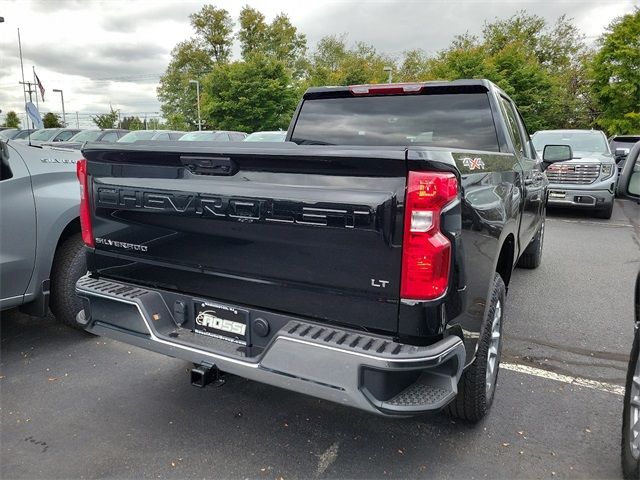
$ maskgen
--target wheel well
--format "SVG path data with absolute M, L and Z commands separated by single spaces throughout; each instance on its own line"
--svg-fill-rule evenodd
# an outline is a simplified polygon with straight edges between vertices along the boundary
M 56 247 L 56 251 L 67 239 L 73 235 L 81 232 L 81 227 L 79 217 L 77 217 L 68 224 L 63 230 L 58 240 Z
M 512 234 L 509 234 L 503 244 L 499 255 L 496 268 L 496 272 L 500 274 L 506 286 L 508 287 L 514 263 L 514 238 Z

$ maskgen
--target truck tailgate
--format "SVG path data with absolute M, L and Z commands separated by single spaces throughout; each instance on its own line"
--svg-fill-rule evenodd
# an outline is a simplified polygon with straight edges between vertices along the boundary
M 132 283 L 187 293 L 198 299 L 202 298 L 283 312 L 322 321 L 384 332 L 397 331 L 401 260 L 402 214 L 406 176 L 406 153 L 403 147 L 349 148 L 286 145 L 270 147 L 227 146 L 223 150 L 175 143 L 156 147 L 148 145 L 89 147 L 82 152 L 87 157 L 96 247 L 91 270 L 99 275 Z

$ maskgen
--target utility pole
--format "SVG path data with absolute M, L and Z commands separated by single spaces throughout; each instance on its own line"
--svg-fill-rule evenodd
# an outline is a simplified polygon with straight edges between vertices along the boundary
M 80 129 L 79 128 L 79 118 L 77 110 L 75 113 L 76 113 L 76 128 Z

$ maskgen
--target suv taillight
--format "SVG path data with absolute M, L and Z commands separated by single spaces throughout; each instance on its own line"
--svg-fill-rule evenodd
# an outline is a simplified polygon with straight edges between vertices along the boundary
M 405 299 L 424 300 L 436 299 L 446 293 L 449 280 L 451 249 L 451 242 L 440 232 L 440 216 L 443 208 L 457 197 L 458 189 L 457 178 L 451 173 L 420 172 L 410 171 L 408 177 L 405 210 L 401 282 L 401 297 Z
M 95 244 L 92 227 L 90 206 L 89 201 L 89 197 L 87 171 L 87 162 L 85 159 L 81 159 L 76 163 L 77 175 L 80 185 L 80 221 L 83 241 L 88 246 L 94 248 Z

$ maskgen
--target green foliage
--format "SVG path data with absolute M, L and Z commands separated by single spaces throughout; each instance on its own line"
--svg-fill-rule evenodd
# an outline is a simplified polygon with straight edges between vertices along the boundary
M 240 42 L 242 58 L 246 58 L 252 54 L 260 51 L 264 52 L 267 41 L 269 27 L 265 20 L 265 16 L 261 12 L 246 5 L 241 11 L 239 17 L 240 30 L 237 35 Z
M 118 119 L 118 110 L 114 110 L 110 105 L 110 113 L 100 114 L 92 117 L 92 121 L 101 129 L 107 129 L 114 128 Z
M 599 40 L 600 50 L 595 54 L 591 66 L 593 78 L 592 91 L 600 110 L 600 115 L 596 123 L 611 134 L 640 133 L 640 9 L 636 8 L 634 12 L 617 19 L 608 26 L 607 31 Z
M 191 24 L 196 33 L 196 39 L 198 46 L 206 52 L 216 63 L 221 64 L 228 62 L 231 53 L 231 49 L 233 41 L 233 31 L 234 23 L 227 10 L 218 8 L 211 5 L 206 5 L 198 12 L 190 15 Z
M 135 131 L 133 130 L 140 130 L 144 129 L 144 125 L 142 120 L 138 117 L 131 116 L 129 117 L 124 117 L 121 121 L 119 127 L 123 129 Z
M 231 63 L 217 67 L 203 79 L 202 102 L 203 121 L 211 128 L 249 132 L 260 130 L 274 130 L 287 127 L 298 100 L 298 92 L 293 88 L 291 74 L 283 62 L 256 53 L 250 60 Z
M 192 39 L 178 44 L 172 51 L 172 59 L 165 73 L 160 80 L 160 84 L 157 90 L 164 118 L 166 118 L 170 128 L 184 130 L 191 130 L 197 127 L 197 102 L 195 85 L 189 83 L 189 80 L 198 80 L 213 69 L 214 62 L 205 49 L 199 46 L 199 42 Z
M 245 5 L 238 18 L 239 29 L 235 37 L 239 41 L 242 61 L 229 63 L 233 39 L 233 21 L 227 11 L 207 4 L 197 13 L 190 15 L 195 36 L 178 44 L 172 52 L 172 59 L 160 82 L 158 93 L 168 128 L 187 130 L 197 129 L 196 89 L 188 80 L 203 81 L 202 104 L 207 106 L 202 122 L 209 128 L 231 128 L 245 130 L 286 127 L 289 119 L 283 117 L 293 112 L 292 98 L 298 98 L 308 86 L 383 83 L 387 81 L 386 66 L 392 67 L 394 81 L 451 80 L 461 78 L 486 78 L 496 83 L 516 102 L 530 130 L 557 128 L 587 128 L 599 124 L 613 134 L 640 130 L 640 79 L 639 10 L 615 21 L 600 41 L 601 50 L 594 52 L 586 48 L 584 38 L 570 19 L 563 15 L 552 25 L 542 17 L 522 11 L 508 18 L 485 22 L 481 35 L 459 34 L 446 49 L 431 55 L 419 49 L 408 51 L 398 60 L 378 52 L 373 46 L 360 42 L 348 43 L 346 34 L 326 36 L 320 40 L 312 53 L 308 55 L 306 38 L 283 13 L 268 21 L 259 10 Z M 247 110 L 249 105 L 255 105 L 256 111 L 250 116 Z M 283 92 L 276 92 L 274 85 L 280 85 Z M 240 78 L 248 83 L 244 88 L 240 84 Z
M 348 85 L 370 83 L 383 83 L 387 81 L 388 75 L 384 70 L 385 65 L 394 67 L 395 63 L 391 59 L 378 53 L 373 46 L 358 41 L 352 49 L 347 46 L 346 35 L 337 36 L 331 35 L 322 38 L 318 43 L 317 49 L 313 54 L 308 69 L 306 83 L 310 86 L 333 85 Z
M 240 29 L 237 36 L 240 41 L 242 56 L 245 60 L 256 54 L 263 55 L 284 62 L 287 67 L 292 70 L 294 77 L 298 78 L 303 74 L 306 64 L 305 54 L 307 50 L 306 35 L 298 33 L 296 26 L 292 25 L 288 16 L 282 13 L 275 17 L 271 23 L 267 24 L 262 13 L 246 5 L 242 10 L 239 17 Z
M 221 65 L 227 63 L 230 56 L 233 39 L 232 34 L 234 23 L 226 10 L 217 8 L 206 4 L 199 12 L 190 15 L 191 24 L 195 32 L 195 36 L 188 40 L 178 43 L 171 52 L 172 58 L 165 73 L 161 78 L 157 91 L 163 115 L 167 120 L 168 126 L 173 129 L 186 130 L 196 129 L 197 124 L 197 102 L 195 85 L 189 83 L 190 80 L 198 80 L 213 69 L 215 65 Z
M 168 128 L 166 124 L 164 124 L 157 118 L 152 118 L 147 121 L 147 129 L 151 130 L 155 130 L 166 129 Z
M 20 128 L 20 120 L 18 116 L 15 111 L 8 111 L 5 117 L 5 122 L 3 126 L 13 128 Z
M 51 112 L 49 112 L 44 115 L 42 119 L 43 121 L 44 128 L 59 128 L 63 126 L 60 119 L 59 115 L 56 114 Z

